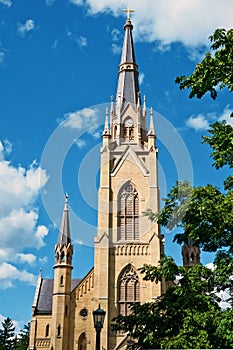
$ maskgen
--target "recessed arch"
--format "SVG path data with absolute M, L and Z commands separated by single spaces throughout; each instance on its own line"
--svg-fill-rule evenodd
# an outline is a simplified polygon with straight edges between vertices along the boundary
M 78 343 L 78 350 L 86 350 L 87 348 L 87 340 L 85 332 L 84 332 L 79 336 Z
M 128 264 L 121 272 L 119 275 L 118 282 L 118 308 L 119 314 L 121 314 L 125 316 L 130 314 L 131 312 L 131 306 L 136 303 L 139 303 L 140 299 L 140 286 L 139 279 L 138 275 L 135 270 L 131 264 Z
M 118 240 L 128 241 L 139 240 L 139 198 L 138 193 L 135 187 L 131 181 L 127 181 L 121 188 L 118 194 Z

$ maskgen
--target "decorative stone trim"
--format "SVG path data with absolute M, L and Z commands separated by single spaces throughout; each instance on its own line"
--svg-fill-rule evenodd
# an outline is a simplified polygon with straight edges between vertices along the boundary
M 132 244 L 124 244 L 115 247 L 115 253 L 117 256 L 122 255 L 150 255 L 149 246 L 149 244 L 136 244 L 138 245 Z
M 81 298 L 92 289 L 94 288 L 94 270 L 92 270 L 84 279 L 77 288 L 76 293 L 76 299 L 79 300 Z
M 50 338 L 37 338 L 36 341 L 36 348 L 42 348 L 49 347 L 50 345 Z

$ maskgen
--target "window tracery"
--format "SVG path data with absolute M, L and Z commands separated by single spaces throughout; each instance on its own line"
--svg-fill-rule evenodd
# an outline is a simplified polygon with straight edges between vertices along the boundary
M 130 308 L 133 304 L 138 303 L 139 303 L 140 297 L 140 288 L 139 279 L 137 274 L 131 265 L 124 270 L 123 271 L 119 279 L 118 292 L 118 297 L 119 313 L 125 316 L 130 314 L 131 313 L 131 309 Z
M 138 194 L 136 190 L 129 181 L 122 189 L 119 194 L 118 201 L 118 240 L 139 240 L 139 201 Z

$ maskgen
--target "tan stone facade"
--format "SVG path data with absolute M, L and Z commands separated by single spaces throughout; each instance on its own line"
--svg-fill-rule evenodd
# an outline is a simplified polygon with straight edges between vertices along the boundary
M 103 350 L 125 349 L 127 344 L 127 335 L 114 333 L 111 329 L 112 319 L 120 313 L 128 314 L 133 303 L 142 303 L 151 301 L 162 293 L 163 285 L 143 281 L 143 275 L 137 270 L 145 264 L 157 264 L 163 252 L 163 244 L 159 226 L 155 223 L 151 223 L 142 213 L 149 208 L 154 212 L 159 211 L 159 193 L 157 167 L 157 157 L 158 153 L 152 113 L 148 117 L 145 102 L 142 106 L 139 89 L 137 65 L 135 59 L 132 35 L 132 24 L 128 18 L 125 25 L 125 36 L 119 69 L 118 84 L 116 103 L 111 102 L 110 111 L 106 110 L 106 120 L 101 151 L 100 178 L 100 185 L 98 195 L 98 232 L 95 241 L 94 268 L 81 280 L 71 280 L 73 249 L 70 238 L 68 212 L 68 204 L 66 200 L 59 239 L 55 249 L 56 255 L 54 269 L 54 280 L 39 278 L 35 296 L 31 326 L 31 333 L 29 349 L 60 350 L 95 350 L 95 340 L 96 334 L 93 325 L 92 311 L 98 308 L 98 304 L 106 311 L 106 315 L 103 328 L 101 332 L 101 345 Z M 150 128 L 146 131 L 146 120 L 150 116 Z

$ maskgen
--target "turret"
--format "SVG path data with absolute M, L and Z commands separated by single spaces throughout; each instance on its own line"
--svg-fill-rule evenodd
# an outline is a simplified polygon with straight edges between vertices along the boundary
M 193 245 L 193 243 L 191 239 L 188 239 L 188 242 L 183 245 L 182 248 L 183 266 L 187 267 L 191 267 L 200 263 L 200 248 L 197 246 Z
M 53 297 L 52 312 L 53 318 L 51 336 L 51 344 L 55 350 L 68 350 L 69 327 L 68 318 L 70 310 L 71 279 L 73 249 L 73 245 L 71 244 L 70 229 L 68 207 L 68 195 L 66 195 L 65 203 L 63 213 L 58 240 L 58 241 L 55 247 L 55 255 L 54 276 Z

